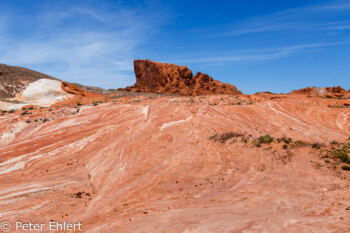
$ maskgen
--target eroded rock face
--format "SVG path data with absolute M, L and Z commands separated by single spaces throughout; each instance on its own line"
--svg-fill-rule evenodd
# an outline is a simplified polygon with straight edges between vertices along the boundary
M 331 98 L 339 98 L 347 96 L 350 96 L 350 92 L 346 90 L 339 86 L 335 87 L 328 87 L 324 88 L 314 87 L 309 87 L 297 90 L 292 91 L 291 94 L 305 94 L 315 96 L 319 96 Z
M 192 71 L 185 66 L 179 66 L 172 64 L 155 62 L 148 60 L 134 60 L 134 69 L 136 77 L 136 83 L 132 86 L 127 87 L 121 90 L 136 92 L 147 92 L 169 94 L 174 94 L 187 96 L 196 95 L 225 94 L 241 94 L 241 92 L 234 86 L 230 84 L 225 84 L 215 80 L 207 74 L 203 74 L 199 72 L 193 77 Z

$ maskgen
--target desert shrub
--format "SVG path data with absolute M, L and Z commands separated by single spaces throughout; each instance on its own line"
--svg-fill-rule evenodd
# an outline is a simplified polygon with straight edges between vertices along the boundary
M 274 140 L 272 136 L 271 138 L 271 136 L 267 134 L 268 135 L 261 136 L 258 138 L 258 142 L 262 144 L 268 144 L 272 142 Z
M 346 165 L 343 165 L 341 168 L 344 170 L 350 171 L 350 166 Z
M 9 113 L 14 113 L 16 111 L 14 110 L 10 110 Z
M 33 110 L 35 108 L 33 107 L 29 107 L 28 110 Z
M 31 121 L 29 120 L 27 120 L 26 123 L 31 123 Z
M 283 146 L 283 149 L 287 149 L 288 147 L 287 143 L 286 145 L 285 143 Z
M 298 148 L 303 147 L 310 146 L 310 144 L 306 142 L 299 140 L 297 140 L 297 142 L 296 140 L 292 146 L 294 148 Z
M 25 115 L 29 114 L 27 110 L 26 110 L 21 114 L 22 116 Z
M 322 144 L 317 142 L 312 144 L 312 148 L 316 149 L 320 149 L 322 146 Z
M 77 103 L 77 106 L 82 106 L 82 104 L 81 103 Z
M 229 133 L 224 133 L 219 136 L 219 135 L 215 133 L 214 135 L 209 138 L 211 140 L 218 141 L 222 143 L 224 143 L 228 140 L 235 137 L 239 137 L 243 136 L 243 134 L 238 132 L 227 132 Z
M 246 143 L 248 143 L 248 138 L 244 136 L 241 137 L 241 142 Z
M 283 137 L 281 138 L 277 138 L 277 141 L 278 143 L 283 142 L 287 144 L 288 144 L 292 142 L 292 138 Z
M 332 140 L 330 143 L 330 144 L 335 145 L 339 144 L 336 140 Z
M 333 156 L 340 159 L 341 161 L 346 162 L 350 162 L 348 154 L 349 152 L 348 146 L 346 145 L 345 144 L 342 148 L 334 150 L 331 152 L 332 156 Z
M 73 196 L 76 198 L 82 198 L 82 195 L 85 193 L 83 192 L 76 192 L 78 193 L 74 193 Z

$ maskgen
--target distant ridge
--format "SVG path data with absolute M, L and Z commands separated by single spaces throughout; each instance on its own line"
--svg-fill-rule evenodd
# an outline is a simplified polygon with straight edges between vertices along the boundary
M 21 93 L 29 84 L 34 82 L 40 79 L 47 79 L 61 81 L 61 80 L 51 76 L 44 74 L 43 73 L 26 68 L 16 66 L 12 66 L 4 64 L 0 64 L 0 98 L 11 98 L 15 97 L 17 93 Z M 94 92 L 101 93 L 107 92 L 102 88 L 82 85 L 75 83 L 73 84 L 77 86 L 82 89 Z
M 0 64 L 0 98 L 10 98 L 15 97 L 16 94 L 22 91 L 31 83 L 36 81 L 40 79 L 48 79 L 61 81 L 58 79 L 50 76 L 33 70 L 21 67 L 13 66 L 2 64 Z

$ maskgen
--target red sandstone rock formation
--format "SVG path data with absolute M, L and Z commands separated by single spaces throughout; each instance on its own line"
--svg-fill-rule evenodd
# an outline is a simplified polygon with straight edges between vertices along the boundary
M 74 85 L 63 81 L 61 86 L 64 91 L 70 94 L 72 94 L 82 96 L 88 96 L 93 94 Z
M 346 90 L 339 86 L 335 87 L 331 87 L 321 88 L 313 87 L 309 87 L 302 89 L 292 91 L 290 94 L 302 94 L 313 95 L 331 98 L 338 98 L 350 95 L 349 91 Z
M 136 77 L 136 83 L 132 86 L 127 87 L 124 89 L 118 89 L 121 90 L 136 92 L 147 92 L 167 94 L 174 94 L 187 96 L 198 95 L 223 94 L 241 94 L 241 91 L 238 91 L 236 87 L 230 84 L 225 84 L 215 80 L 207 74 L 203 74 L 199 72 L 193 77 L 192 71 L 185 66 L 179 66 L 172 64 L 155 62 L 148 60 L 134 60 L 134 69 Z

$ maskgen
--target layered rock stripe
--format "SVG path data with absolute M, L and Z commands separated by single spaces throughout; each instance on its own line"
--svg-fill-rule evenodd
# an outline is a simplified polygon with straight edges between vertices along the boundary
M 296 148 L 289 154 L 281 148 L 257 147 L 249 146 L 239 140 L 234 143 L 221 143 L 208 139 L 216 133 L 238 132 L 255 137 L 266 134 L 276 137 L 287 136 L 297 140 L 326 143 L 333 139 L 343 143 L 350 133 L 349 108 L 330 109 L 326 105 L 350 101 L 311 98 L 301 95 L 280 95 L 272 99 L 272 95 L 240 96 L 242 104 L 238 106 L 236 97 L 222 95 L 203 97 L 162 97 L 151 99 L 136 97 L 121 99 L 115 102 L 80 107 L 80 111 L 73 115 L 68 113 L 76 108 L 66 106 L 44 113 L 57 117 L 45 123 L 33 122 L 22 125 L 27 116 L 15 114 L 0 118 L 1 133 L 10 132 L 4 126 L 16 131 L 15 136 L 0 147 L 0 220 L 46 222 L 52 219 L 61 221 L 82 222 L 84 232 L 253 232 L 350 232 L 349 211 L 345 209 L 350 205 L 349 172 L 329 169 L 316 150 L 309 147 Z M 250 101 L 254 104 L 243 104 Z

